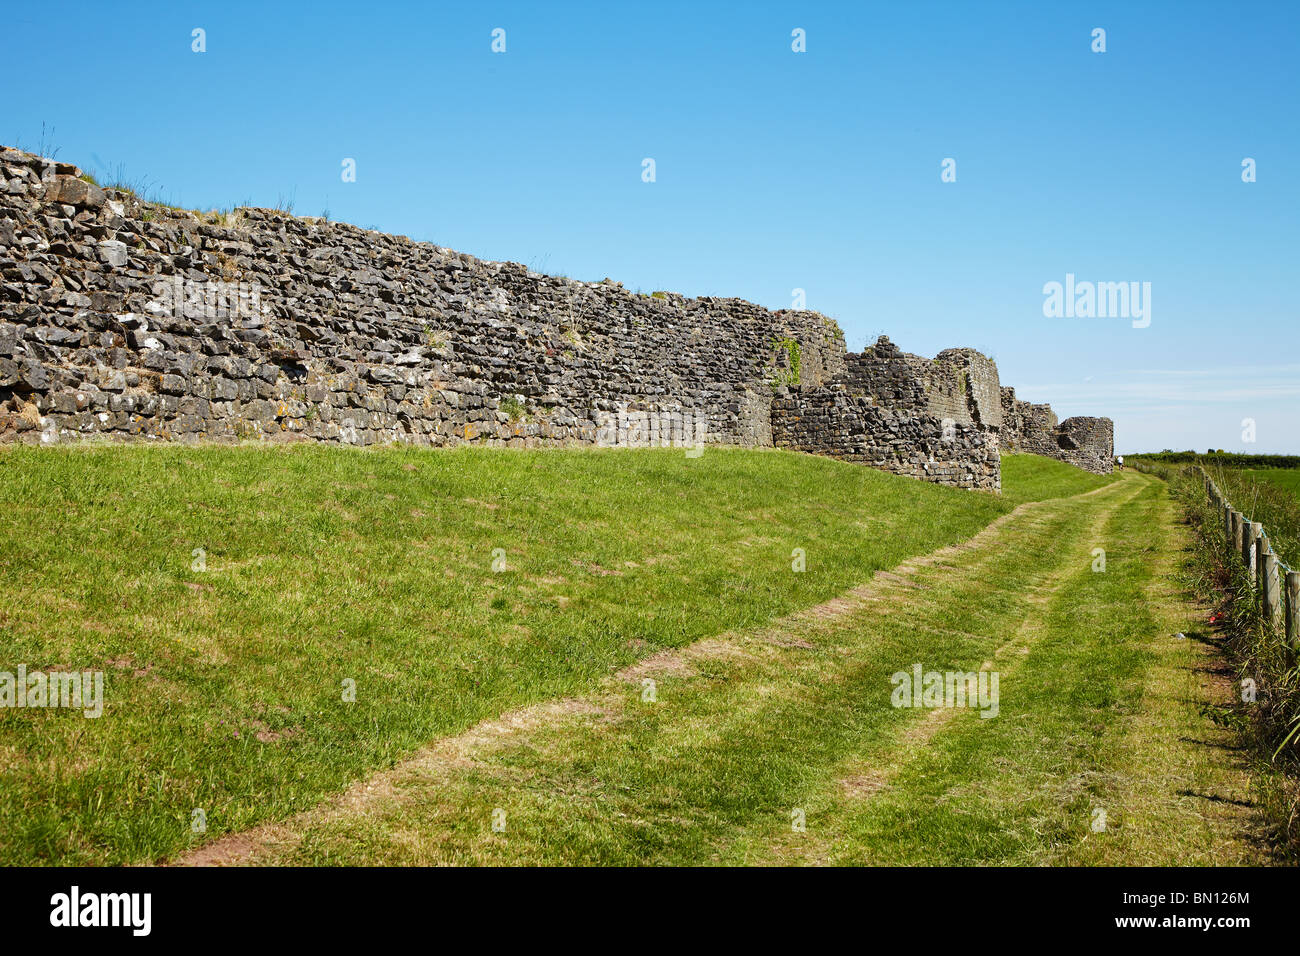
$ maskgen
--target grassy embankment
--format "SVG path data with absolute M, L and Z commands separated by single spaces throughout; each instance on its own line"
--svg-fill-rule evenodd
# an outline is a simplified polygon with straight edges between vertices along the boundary
M 432 745 L 410 761 L 296 820 L 217 845 L 192 861 L 349 864 L 505 863 L 616 864 L 786 863 L 1229 864 L 1261 861 L 1249 775 L 1230 758 L 1230 734 L 1203 711 L 1227 692 L 1202 644 L 1173 635 L 1193 631 L 1199 615 L 1169 583 L 1182 535 L 1164 484 L 1130 472 L 1094 494 L 1031 505 L 968 543 L 904 565 L 813 609 L 756 628 L 733 631 L 608 677 L 595 693 L 513 713 Z M 1001 675 L 998 714 L 986 720 L 976 708 L 908 709 L 891 706 L 891 675 L 918 663 L 928 670 L 995 670 Z M 1106 549 L 1106 570 L 1098 570 L 1096 548 Z
M 747 631 L 832 597 L 905 559 L 969 537 L 1022 500 L 1101 487 L 1103 480 L 1043 459 L 1008 459 L 1005 497 L 940 488 L 825 459 L 782 453 L 715 450 L 690 460 L 679 451 L 601 452 L 224 447 L 89 447 L 0 451 L 0 670 L 103 670 L 106 684 L 103 716 L 92 720 L 62 709 L 0 709 L 0 860 L 6 862 L 117 863 L 166 857 L 213 836 L 290 816 L 437 739 L 514 708 L 596 691 L 608 675 L 653 653 L 732 631 Z M 191 833 L 196 808 L 205 814 L 207 833 Z M 792 571 L 796 548 L 804 549 L 807 571 Z M 355 681 L 355 703 L 343 700 L 346 681 Z

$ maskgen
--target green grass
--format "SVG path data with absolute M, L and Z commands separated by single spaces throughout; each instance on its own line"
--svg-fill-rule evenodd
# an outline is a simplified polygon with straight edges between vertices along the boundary
M 1251 520 L 1260 522 L 1269 536 L 1272 549 L 1291 567 L 1300 567 L 1300 470 L 1277 468 L 1217 468 L 1209 465 L 1206 469 L 1231 503 Z
M 1247 472 L 1259 480 L 1279 488 L 1295 499 L 1300 500 L 1300 469 L 1269 468 L 1271 469 L 1252 469 Z
M 896 863 L 1033 865 L 1071 862 L 1076 856 L 1111 865 L 1139 863 L 1174 864 L 1230 862 L 1223 852 L 1232 844 L 1205 832 L 1195 821 L 1214 807 L 1205 800 L 1177 799 L 1167 778 L 1147 832 L 1136 832 L 1127 814 L 1153 807 L 1124 796 L 1140 782 L 1153 753 L 1196 753 L 1200 748 L 1181 746 L 1176 736 L 1124 740 L 1145 708 L 1183 711 L 1177 731 L 1201 724 L 1194 709 L 1171 693 L 1144 702 L 1149 670 L 1174 636 L 1146 599 L 1169 537 L 1163 488 L 1151 484 L 1100 514 L 1101 522 L 1091 527 L 1077 523 L 1033 554 L 1052 565 L 1069 555 L 1033 627 L 1020 631 L 1015 651 L 1027 650 L 1020 661 L 1006 653 L 1001 713 L 988 722 L 966 717 L 907 760 L 885 794 L 852 806 L 839 823 L 846 849 L 834 861 L 888 860 Z M 1094 543 L 1107 548 L 1107 572 L 1096 574 L 1082 557 Z M 1120 747 L 1136 746 L 1145 758 L 1121 767 Z M 1106 830 L 1093 833 L 1094 812 L 1106 811 Z M 1180 649 L 1185 668 L 1195 656 L 1184 640 Z M 1149 542 L 1132 534 L 1135 527 L 1156 532 Z
M 1227 863 L 1251 861 L 1255 846 L 1242 838 L 1247 780 L 1224 760 L 1223 742 L 1197 709 L 1205 690 L 1192 681 L 1202 649 L 1190 641 L 1175 642 L 1169 628 L 1186 625 L 1185 609 L 1160 583 L 1176 542 L 1164 486 L 1131 472 L 1093 497 L 1048 502 L 1014 518 L 976 546 L 915 563 L 834 605 L 720 639 L 603 683 L 598 692 L 560 708 L 520 713 L 478 733 L 441 744 L 379 782 L 355 803 L 328 807 L 260 839 L 250 862 L 268 864 L 859 864 Z M 913 710 L 892 708 L 890 675 L 919 661 L 928 669 L 976 670 L 985 662 L 1002 675 L 1000 714 L 984 720 L 973 710 Z M 1109 552 L 1106 573 L 1093 572 L 1093 547 Z M 1097 808 L 1109 810 L 1106 830 L 1092 831 Z M 655 680 L 655 701 L 643 699 L 644 678 Z
M 0 710 L 0 860 L 10 863 L 119 863 L 160 858 L 192 844 L 191 812 L 204 809 L 210 836 L 290 815 L 439 737 L 511 708 L 588 691 L 611 672 L 658 650 L 762 622 L 829 598 L 899 560 L 968 537 L 1016 503 L 1015 481 L 1004 498 L 934 486 L 827 459 L 784 453 L 712 449 L 695 460 L 678 451 L 548 451 L 98 446 L 67 449 L 8 449 L 0 457 L 0 670 L 104 670 L 106 705 L 98 720 L 56 710 Z M 1045 495 L 1089 487 L 1091 476 L 1047 459 L 1009 460 L 1012 471 Z M 805 549 L 807 572 L 791 571 L 795 548 Z M 356 701 L 342 701 L 344 680 L 356 681 Z
M 1269 468 L 1265 469 L 1248 469 L 1239 473 L 1236 484 L 1241 487 L 1239 497 L 1250 500 L 1256 517 L 1251 520 L 1259 520 L 1267 530 L 1274 550 L 1293 567 L 1300 567 L 1300 469 Z
M 1229 548 L 1221 511 L 1210 504 L 1200 473 L 1191 465 L 1163 468 L 1163 476 L 1183 506 L 1184 516 L 1195 531 L 1195 549 L 1185 575 L 1189 586 L 1215 609 L 1215 631 L 1236 680 L 1250 679 L 1258 690 L 1254 700 L 1235 700 L 1222 716 L 1240 730 L 1244 749 L 1255 768 L 1265 797 L 1272 841 L 1285 852 L 1300 854 L 1300 693 L 1300 680 L 1294 643 L 1288 640 L 1282 619 L 1267 619 L 1262 613 L 1255 574 L 1244 569 L 1236 546 Z M 1229 468 L 1211 471 L 1218 486 L 1236 508 L 1262 524 L 1272 546 L 1283 561 L 1297 567 L 1300 556 L 1300 504 L 1293 473 L 1277 469 Z
M 1290 469 L 1300 468 L 1300 455 L 1276 455 L 1231 453 L 1218 450 L 1201 454 L 1193 451 L 1148 453 L 1142 453 L 1126 456 L 1130 463 L 1143 462 L 1154 464 L 1200 464 L 1208 469 L 1229 468 L 1267 468 Z
M 1045 500 L 1095 490 L 1115 480 L 1115 475 L 1096 475 L 1034 455 L 1002 455 L 1002 496 L 1004 500 L 1016 505 L 1031 501 Z

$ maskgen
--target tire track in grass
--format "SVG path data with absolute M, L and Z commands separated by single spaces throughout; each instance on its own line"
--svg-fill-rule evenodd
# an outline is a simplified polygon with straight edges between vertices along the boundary
M 907 764 L 926 748 L 932 739 L 957 718 L 978 719 L 967 709 L 941 707 L 930 711 L 901 735 L 897 745 L 888 753 L 855 762 L 855 767 L 838 782 L 847 797 L 869 796 L 887 789 Z M 990 659 L 981 664 L 979 670 L 998 673 L 1001 680 L 1014 675 L 1018 665 L 1030 651 L 1045 629 L 1042 615 L 1057 591 L 1077 570 L 1074 563 L 1065 562 L 1054 568 L 1045 582 L 1028 597 L 1028 613 L 1019 624 L 1013 636 L 995 650 Z M 1098 541 L 1112 511 L 1098 511 L 1083 536 L 1089 541 Z
M 888 676 L 900 654 L 910 660 L 950 635 L 942 654 L 977 664 L 1004 644 L 1002 622 L 1033 607 L 1033 597 L 1015 596 L 1014 588 L 1051 588 L 1051 573 L 1023 562 L 1023 548 L 1085 535 L 1088 515 L 1105 514 L 1140 492 L 1145 480 L 1132 477 L 1075 497 L 1021 505 L 968 540 L 906 563 L 822 604 L 748 632 L 723 635 L 642 662 L 614 677 L 595 697 L 514 712 L 431 746 L 411 760 L 286 823 L 226 837 L 178 859 L 183 864 L 306 862 L 641 862 L 708 861 L 726 856 L 726 844 L 796 780 L 830 770 L 864 736 L 888 735 L 917 719 L 888 709 Z M 954 595 L 982 619 L 969 633 L 952 626 Z M 645 707 L 638 692 L 646 679 L 655 681 L 663 704 Z M 812 725 L 816 744 L 806 756 L 791 727 Z M 501 806 L 515 822 L 503 834 L 491 831 L 492 812 Z M 861 711 L 865 687 L 885 700 Z M 916 628 L 901 625 L 899 609 L 906 611 Z M 733 759 L 738 746 L 746 759 Z
M 1197 652 L 1173 636 L 1195 613 L 1171 585 L 1173 526 L 1165 488 L 1154 482 L 1110 516 L 1100 542 L 1107 550 L 1107 573 L 1079 570 L 1045 608 L 1042 636 L 1003 688 L 1000 717 L 983 723 L 971 714 L 958 714 L 895 776 L 893 788 L 856 801 L 841 795 L 828 806 L 816 834 L 805 840 L 774 836 L 771 857 L 782 862 L 872 863 L 1159 864 L 1260 862 L 1261 854 L 1244 772 L 1222 750 L 1200 744 L 1222 739 L 1197 706 L 1208 698 L 1204 681 L 1186 670 Z
M 848 849 L 835 817 L 849 817 L 853 809 L 889 793 L 906 773 L 933 756 L 930 748 L 941 735 L 957 726 L 970 730 L 986 723 L 972 707 L 941 707 L 920 711 L 920 717 L 903 726 L 897 734 L 874 741 L 873 745 L 849 757 L 827 775 L 836 785 L 828 788 L 822 780 L 804 798 L 810 820 L 816 817 L 824 821 L 802 833 L 771 829 L 747 835 L 743 843 L 746 862 L 822 864 L 850 862 L 894 862 L 890 860 L 843 859 Z M 1123 499 L 1108 494 L 1105 507 L 1078 512 L 1073 527 L 1059 536 L 1055 549 L 1043 548 L 1037 581 L 1031 573 L 1018 580 L 1002 579 L 996 586 L 1016 588 L 1026 593 L 1020 616 L 1007 618 L 1013 635 L 1001 641 L 977 669 L 999 672 L 1003 694 L 1048 628 L 1044 619 L 1050 606 L 1062 599 L 1060 590 L 1083 570 L 1090 574 L 1094 547 L 1104 540 L 1105 530 L 1118 512 L 1147 490 L 1145 483 L 1132 485 Z M 999 575 L 987 565 L 974 565 L 965 570 L 979 580 L 996 581 Z M 1102 488 L 1066 501 L 1093 497 Z
M 1238 691 L 1230 670 L 1206 638 L 1209 608 L 1188 595 L 1178 584 L 1178 572 L 1192 550 L 1186 527 L 1174 521 L 1174 504 L 1166 492 L 1160 499 L 1160 519 L 1152 528 L 1160 533 L 1152 556 L 1154 572 L 1145 597 L 1155 621 L 1149 644 L 1152 659 L 1143 684 L 1143 706 L 1116 727 L 1114 771 L 1096 797 L 1118 824 L 1065 849 L 1053 862 L 1073 864 L 1188 865 L 1242 866 L 1269 862 L 1260 849 L 1267 844 L 1267 825 L 1258 806 L 1249 760 L 1233 730 L 1206 719 L 1206 709 L 1228 705 Z

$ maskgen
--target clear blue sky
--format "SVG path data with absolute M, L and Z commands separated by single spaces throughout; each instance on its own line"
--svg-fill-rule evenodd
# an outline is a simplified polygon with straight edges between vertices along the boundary
M 44 121 L 62 158 L 103 174 L 122 168 L 174 203 L 206 209 L 294 196 L 295 208 L 579 279 L 615 278 L 633 289 L 741 296 L 773 308 L 790 307 L 792 288 L 806 289 L 807 306 L 837 318 L 854 349 L 881 332 L 920 355 L 963 344 L 986 351 L 1023 398 L 1051 402 L 1060 415 L 1102 414 L 1115 418 L 1117 449 L 1206 448 L 1300 453 L 1300 3 L 915 3 L 771 4 L 317 3 L 9 4 L 0 41 L 6 88 L 0 142 L 35 150 Z M 1082 280 L 1151 282 L 1151 326 L 1135 330 L 1127 319 L 1044 318 L 1042 286 L 1069 273 Z M 1242 158 L 1256 159 L 1258 182 L 1241 182 Z M 956 159 L 957 182 L 940 182 L 940 162 Z M 807 53 L 791 52 L 791 30 L 806 30 Z M 1106 53 L 1091 52 L 1093 28 L 1106 29 Z M 356 159 L 356 183 L 341 182 L 343 158 Z M 506 53 L 491 52 L 492 29 L 506 30 Z M 206 30 L 206 53 L 191 52 L 193 28 Z M 644 157 L 656 160 L 657 182 L 641 182 Z M 1242 442 L 1242 419 L 1255 419 L 1257 441 Z

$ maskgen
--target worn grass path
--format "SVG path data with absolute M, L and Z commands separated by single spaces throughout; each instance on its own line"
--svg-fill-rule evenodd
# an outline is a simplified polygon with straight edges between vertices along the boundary
M 1248 773 L 1235 761 L 1229 738 L 1200 712 L 1229 692 L 1196 640 L 1177 640 L 1175 632 L 1195 633 L 1196 612 L 1169 583 L 1183 540 L 1162 482 L 1130 472 L 1113 483 L 1083 495 L 1022 505 L 967 542 L 912 560 L 824 603 L 760 627 L 705 640 L 627 667 L 591 696 L 516 711 L 436 743 L 402 764 L 283 824 L 227 836 L 174 862 L 230 864 L 751 864 L 830 863 L 1153 864 L 1262 862 Z M 997 717 L 983 718 L 976 708 L 895 708 L 891 675 L 916 664 L 928 671 L 996 671 L 1001 678 Z M 1098 549 L 1105 549 L 1105 572 L 1095 571 Z

